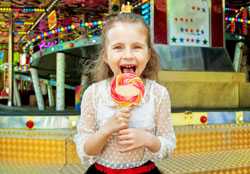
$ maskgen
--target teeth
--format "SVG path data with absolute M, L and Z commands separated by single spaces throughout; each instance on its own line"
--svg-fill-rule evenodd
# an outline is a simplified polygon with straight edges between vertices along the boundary
M 133 65 L 124 65 L 123 67 L 127 68 L 131 68 L 135 66 Z
M 130 73 L 128 72 L 133 73 L 136 71 L 136 65 L 130 64 L 126 64 L 128 65 L 120 65 L 120 66 L 122 73 L 127 73 L 125 72 Z

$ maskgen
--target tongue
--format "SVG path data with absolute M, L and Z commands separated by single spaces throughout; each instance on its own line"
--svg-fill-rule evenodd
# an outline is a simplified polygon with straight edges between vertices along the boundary
M 134 73 L 133 68 L 124 68 L 123 71 L 123 73 L 130 73 L 134 74 L 135 72 Z

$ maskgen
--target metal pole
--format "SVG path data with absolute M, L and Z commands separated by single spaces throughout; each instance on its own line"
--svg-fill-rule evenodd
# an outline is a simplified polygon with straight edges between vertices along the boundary
M 38 73 L 37 69 L 33 68 L 30 68 L 31 75 L 34 88 L 37 102 L 38 108 L 39 110 L 43 110 L 45 109 L 44 102 L 41 90 L 39 83 L 39 80 Z
M 65 54 L 60 52 L 59 51 L 56 55 L 56 110 L 59 111 L 63 111 L 65 108 L 65 93 L 64 89 L 65 83 Z
M 20 107 L 21 105 L 21 100 L 18 88 L 16 79 L 14 77 L 13 82 L 13 91 L 14 97 L 15 105 Z
M 54 107 L 55 105 L 54 99 L 52 86 L 48 84 L 47 88 L 48 92 L 49 108 L 50 107 Z
M 13 16 L 11 12 L 10 14 L 10 24 L 9 29 L 8 46 L 8 106 L 12 106 L 12 100 L 13 98 L 12 91 L 13 85 L 12 87 L 13 81 L 13 69 L 12 65 L 13 61 L 13 33 L 12 35 L 13 29 Z

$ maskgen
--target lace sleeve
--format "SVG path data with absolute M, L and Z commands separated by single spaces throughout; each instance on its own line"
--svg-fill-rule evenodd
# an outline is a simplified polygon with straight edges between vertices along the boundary
M 161 145 L 159 152 L 153 153 L 155 159 L 162 159 L 165 157 L 170 156 L 176 145 L 176 139 L 172 123 L 171 114 L 171 109 L 170 98 L 167 90 L 165 89 L 167 88 L 163 88 L 160 99 L 158 103 L 156 119 L 156 136 L 160 139 Z
M 74 138 L 74 141 L 76 145 L 76 149 L 79 157 L 82 163 L 87 161 L 87 165 L 90 165 L 94 163 L 95 161 L 95 156 L 90 156 L 86 154 L 84 150 L 84 146 L 85 142 L 88 137 L 96 132 L 96 116 L 94 104 L 94 85 L 92 85 L 85 91 L 83 97 L 82 96 L 81 109 L 81 115 L 77 125 L 77 133 Z

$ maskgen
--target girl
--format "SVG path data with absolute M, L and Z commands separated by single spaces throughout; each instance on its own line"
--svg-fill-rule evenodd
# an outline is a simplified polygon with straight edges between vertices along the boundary
M 95 69 L 96 83 L 92 84 L 85 92 L 82 100 L 81 111 L 81 115 L 77 129 L 77 134 L 74 140 L 76 144 L 79 157 L 83 161 L 84 159 L 91 164 L 86 173 L 89 174 L 107 173 L 114 174 L 145 174 L 161 173 L 152 161 L 168 156 L 172 152 L 175 147 L 176 140 L 170 116 L 170 99 L 166 88 L 153 81 L 156 79 L 159 67 L 159 60 L 151 44 L 149 30 L 141 17 L 134 14 L 120 14 L 112 18 L 107 21 L 103 30 L 103 43 L 99 58 Z M 121 73 L 133 73 L 142 78 L 145 85 L 145 94 L 142 101 L 139 106 L 133 108 L 129 107 L 127 108 L 117 109 L 117 104 L 112 100 L 110 92 L 110 83 L 111 79 Z

